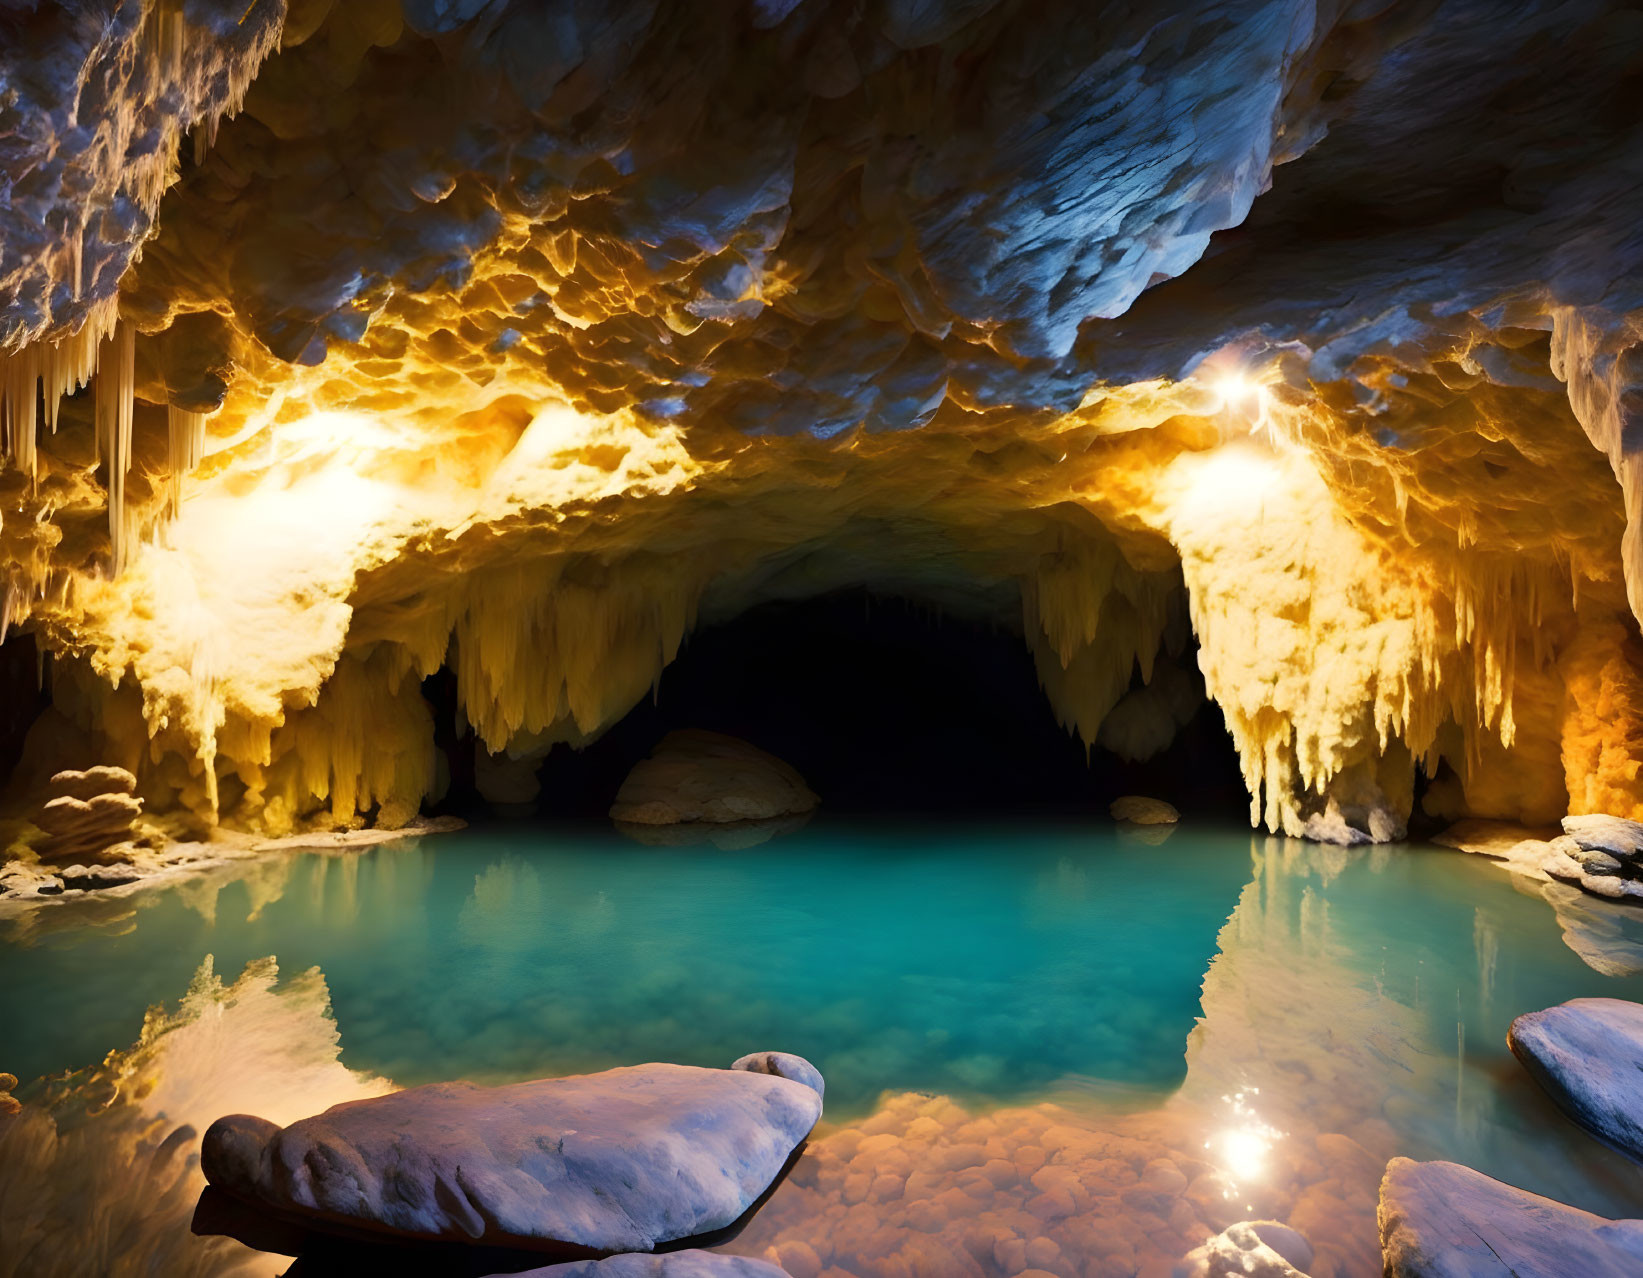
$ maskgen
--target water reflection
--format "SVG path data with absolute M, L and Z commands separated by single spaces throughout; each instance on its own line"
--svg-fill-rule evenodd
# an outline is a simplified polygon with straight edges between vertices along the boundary
M 388 1082 L 348 1070 L 338 1062 L 338 1035 L 321 973 L 306 971 L 276 988 L 278 974 L 272 958 L 251 965 L 231 985 L 222 983 L 208 958 L 174 1011 L 151 1008 L 136 1044 L 109 1054 L 100 1066 L 34 1084 L 17 1113 L 0 1115 L 0 1273 L 45 1278 L 121 1273 L 196 1275 L 281 1273 L 289 1262 L 254 1252 L 222 1238 L 195 1238 L 187 1227 L 204 1182 L 197 1165 L 199 1134 L 220 1114 L 250 1110 L 283 1123 L 341 1102 L 385 1093 Z
M 24 1090 L 21 1114 L 0 1118 L 0 1233 L 11 1273 L 101 1272 L 115 1237 L 145 1272 L 219 1274 L 265 1263 L 233 1245 L 187 1237 L 198 1131 L 220 1113 L 243 1109 L 281 1122 L 415 1076 L 531 1077 L 584 1055 L 722 1063 L 751 1046 L 790 1046 L 816 1056 L 829 1076 L 829 1122 L 733 1250 L 779 1259 L 794 1275 L 1010 1275 L 1030 1267 L 1067 1278 L 1164 1271 L 1212 1232 L 1252 1216 L 1288 1221 L 1315 1246 L 1314 1276 L 1379 1273 L 1374 1216 L 1380 1172 L 1393 1154 L 1449 1158 L 1606 1215 L 1643 1215 L 1629 1167 L 1562 1120 L 1507 1056 L 1503 1030 L 1514 1014 L 1587 993 L 1643 997 L 1643 981 L 1586 967 L 1563 943 L 1547 903 L 1461 853 L 1330 849 L 1271 839 L 1205 841 L 1182 829 L 1164 851 L 1064 832 L 891 850 L 886 840 L 809 830 L 784 843 L 784 857 L 750 859 L 625 847 L 526 851 L 504 839 L 439 842 L 345 858 L 293 858 L 135 906 L 106 932 L 32 930 L 3 952 L 8 990 L 31 989 L 30 1027 L 65 1008 L 90 1009 L 91 1060 L 109 1045 L 106 1012 L 166 976 L 173 995 L 208 942 L 227 971 L 260 951 L 315 970 L 280 983 L 267 959 L 226 988 L 207 965 L 174 1013 L 150 1013 L 133 1047 L 85 1074 Z

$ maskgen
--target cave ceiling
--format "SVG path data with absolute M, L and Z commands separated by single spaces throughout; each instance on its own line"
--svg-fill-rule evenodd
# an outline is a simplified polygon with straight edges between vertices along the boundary
M 1636 441 L 1643 325 L 1643 10 L 1606 3 L 1012 3 L 1002 0 L 476 3 L 471 0 L 14 0 L 0 4 L 0 339 L 7 463 L 0 475 L 1 628 L 29 629 L 58 665 L 49 735 L 57 753 L 110 756 L 141 771 L 152 806 L 280 829 L 309 818 L 402 820 L 435 784 L 419 678 L 448 663 L 486 747 L 524 753 L 595 735 L 650 689 L 693 625 L 765 598 L 864 584 L 976 611 L 1006 607 L 1033 649 L 1055 714 L 1090 743 L 1120 703 L 1140 723 L 1155 668 L 1194 665 L 1239 747 L 1256 818 L 1295 834 L 1312 821 L 1382 839 L 1410 812 L 1416 763 L 1433 781 L 1433 812 L 1542 819 L 1566 809 L 1643 811 L 1637 612 L 1643 611 L 1643 480 Z

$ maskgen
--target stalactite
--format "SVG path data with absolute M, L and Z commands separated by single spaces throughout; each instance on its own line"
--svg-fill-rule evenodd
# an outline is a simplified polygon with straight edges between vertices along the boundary
M 1570 406 L 1592 444 L 1607 456 L 1621 489 L 1627 519 L 1621 558 L 1629 600 L 1634 616 L 1643 622 L 1643 456 L 1627 443 L 1627 421 L 1636 411 L 1628 411 L 1628 400 L 1635 397 L 1643 347 L 1643 324 L 1630 317 L 1618 317 L 1571 307 L 1554 309 L 1550 367 L 1553 374 L 1566 383 Z
M 4 405 L 9 457 L 13 465 L 34 481 L 37 470 L 37 411 L 40 374 L 40 355 L 38 345 L 33 345 L 20 350 L 7 359 L 4 366 Z
M 51 434 L 56 432 L 62 398 L 87 384 L 96 368 L 98 346 L 112 325 L 114 307 L 96 307 L 78 331 L 57 341 L 31 343 L 0 358 L 0 413 L 5 429 L 5 460 L 34 480 L 37 474 L 40 407 L 43 399 L 46 428 Z
M 99 447 L 108 472 L 108 513 L 112 572 L 117 576 L 126 564 L 125 483 L 131 459 L 131 437 L 134 415 L 135 357 L 135 331 L 129 324 L 120 324 L 102 347 L 97 380 L 95 410 Z
M 176 517 L 180 508 L 182 479 L 198 466 L 203 457 L 205 430 L 207 414 L 195 412 L 168 405 L 168 462 L 170 474 L 169 501 L 171 517 Z
M 1093 745 L 1108 714 L 1125 694 L 1138 667 L 1144 683 L 1149 682 L 1167 621 L 1169 593 L 1179 581 L 1162 581 L 1131 568 L 1112 539 L 1096 534 L 1079 537 L 1040 559 L 1035 572 L 1022 582 L 1023 626 L 1041 683 L 1061 725 L 1078 736 L 1087 748 Z

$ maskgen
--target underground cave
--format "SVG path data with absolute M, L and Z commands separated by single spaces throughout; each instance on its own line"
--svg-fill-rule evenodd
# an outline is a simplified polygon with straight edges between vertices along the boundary
M 1613 0 L 1184 0 L 1148 5 L 1023 0 L 11 0 L 0 27 L 0 1276 L 441 1274 L 593 1278 L 1621 1278 L 1643 1268 L 1643 404 L 1643 14 Z

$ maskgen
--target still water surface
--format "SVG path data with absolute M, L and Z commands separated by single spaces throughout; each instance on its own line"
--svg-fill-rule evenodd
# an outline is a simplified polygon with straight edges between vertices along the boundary
M 1584 994 L 1643 999 L 1629 944 L 1643 940 L 1643 915 L 1605 914 L 1597 930 L 1620 940 L 1600 972 L 1571 949 L 1553 905 L 1477 857 L 1424 846 L 1348 851 L 1184 826 L 1155 846 L 1102 824 L 953 827 L 823 820 L 752 849 L 640 847 L 605 827 L 490 826 L 347 854 L 285 853 L 119 901 L 64 903 L 0 922 L 0 1067 L 27 1079 L 90 1065 L 138 1038 L 149 1004 L 175 1005 L 207 955 L 228 983 L 251 961 L 273 955 L 286 983 L 317 967 L 328 990 L 344 1067 L 405 1085 L 459 1076 L 498 1082 L 656 1059 L 717 1066 L 755 1048 L 798 1051 L 825 1073 L 830 1131 L 924 1104 L 909 1092 L 952 1098 L 916 1131 L 983 1113 L 1004 1126 L 1050 1110 L 1110 1133 L 1126 1114 L 1123 1140 L 1157 1144 L 1193 1177 L 1214 1166 L 1247 1208 L 1335 1217 L 1344 1237 L 1320 1263 L 1344 1275 L 1371 1263 L 1374 1187 L 1386 1156 L 1445 1157 L 1606 1214 L 1643 1214 L 1635 1172 L 1566 1123 L 1525 1078 L 1503 1044 L 1513 1016 Z M 804 1237 L 813 1202 L 776 1196 L 765 1241 Z M 1137 1264 L 1162 1235 L 1127 1242 Z M 852 1253 L 850 1272 L 875 1272 L 874 1256 Z M 1182 1237 L 1215 1214 L 1201 1206 Z M 814 1145 L 825 1183 L 826 1140 Z M 248 1032 L 245 1053 L 268 1046 Z M 1087 1257 L 1068 1272 L 1098 1272 Z

